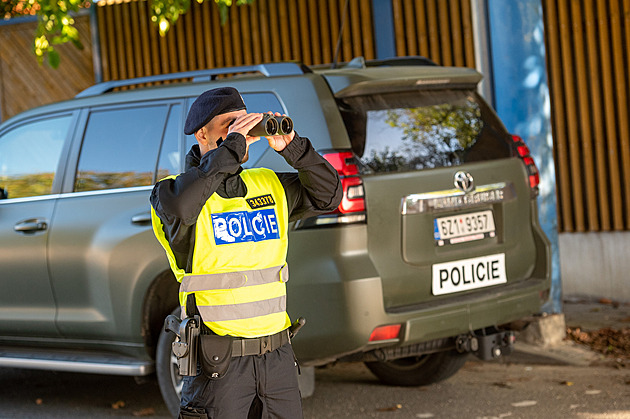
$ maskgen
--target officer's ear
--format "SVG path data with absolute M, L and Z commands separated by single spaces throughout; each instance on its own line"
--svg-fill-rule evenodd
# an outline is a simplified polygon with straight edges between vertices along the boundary
M 208 148 L 212 148 L 210 143 L 211 143 L 209 139 L 209 131 L 206 126 L 204 126 L 195 132 L 194 135 L 196 139 L 200 145 L 201 146 Z

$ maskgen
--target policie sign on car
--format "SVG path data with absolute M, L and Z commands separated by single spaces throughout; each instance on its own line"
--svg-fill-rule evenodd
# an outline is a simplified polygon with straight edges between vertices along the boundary
M 440 295 L 458 292 L 473 289 L 496 285 L 507 282 L 505 267 L 505 254 L 502 253 L 488 256 L 466 259 L 440 264 L 436 264 L 432 266 L 432 287 L 433 295 Z

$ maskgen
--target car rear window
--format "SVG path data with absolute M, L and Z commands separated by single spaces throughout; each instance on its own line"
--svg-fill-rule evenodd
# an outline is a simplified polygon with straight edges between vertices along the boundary
M 413 92 L 378 94 L 346 98 L 341 105 L 342 114 L 351 140 L 353 151 L 360 160 L 363 172 L 369 173 L 392 172 L 402 172 L 458 165 L 468 162 L 504 158 L 512 156 L 510 137 L 496 115 L 473 90 L 428 90 Z

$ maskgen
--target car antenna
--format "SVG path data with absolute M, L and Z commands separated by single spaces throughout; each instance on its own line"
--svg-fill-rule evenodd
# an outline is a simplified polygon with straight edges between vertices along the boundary
M 342 37 L 347 17 L 347 12 L 349 4 L 349 0 L 346 0 L 344 7 L 344 10 L 337 42 L 332 64 L 331 63 L 331 68 L 333 69 L 337 68 L 337 63 L 341 45 Z

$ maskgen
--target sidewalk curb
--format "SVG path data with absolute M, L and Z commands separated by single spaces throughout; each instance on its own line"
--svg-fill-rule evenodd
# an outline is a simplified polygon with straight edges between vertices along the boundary
M 522 331 L 517 333 L 517 337 L 513 353 L 505 358 L 506 362 L 521 363 L 528 363 L 554 365 L 569 365 L 585 367 L 600 359 L 600 356 L 588 348 L 566 339 L 566 329 L 565 314 L 555 314 L 532 317 L 528 319 L 529 324 Z

